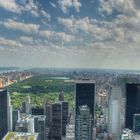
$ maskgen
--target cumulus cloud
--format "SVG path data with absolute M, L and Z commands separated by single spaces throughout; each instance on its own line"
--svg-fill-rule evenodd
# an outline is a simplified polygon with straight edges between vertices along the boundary
M 50 2 L 50 5 L 55 8 L 56 8 L 56 5 L 52 2 Z
M 32 0 L 28 0 L 20 4 L 17 3 L 16 0 L 0 0 L 0 7 L 2 7 L 2 8 L 11 12 L 17 13 L 21 13 L 20 14 L 24 12 L 28 13 L 35 17 L 39 17 L 40 15 L 45 17 L 50 20 L 51 17 L 50 14 L 49 14 L 44 10 L 40 7 L 39 7 L 38 3 Z
M 99 10 L 102 12 L 104 12 L 109 15 L 113 13 L 115 10 L 121 13 L 121 14 L 130 15 L 134 15 L 139 13 L 139 11 L 140 5 L 139 0 L 116 0 L 118 1 L 114 0 L 100 0 L 100 5 Z
M 64 32 L 59 32 L 47 30 L 43 30 L 45 31 L 41 31 L 39 32 L 40 36 L 44 37 L 45 38 L 50 38 L 48 39 L 52 38 L 50 39 L 55 39 L 64 41 L 69 42 L 73 40 L 74 40 L 74 36 L 70 35 L 71 34 L 67 34 Z
M 5 28 L 13 30 L 17 30 L 21 31 L 25 33 L 37 33 L 40 27 L 40 25 L 29 23 L 29 24 L 22 22 L 17 21 L 10 19 L 6 19 L 8 20 L 2 21 L 1 20 L 0 25 L 3 25 Z
M 63 18 L 58 18 L 58 22 L 69 30 L 73 32 L 75 32 L 79 33 L 81 31 L 85 34 L 89 35 L 90 39 L 91 38 L 93 39 L 91 40 L 100 41 L 102 40 L 102 41 L 106 39 L 111 38 L 112 35 L 111 30 L 108 29 L 108 28 L 101 26 L 103 27 L 99 27 L 97 23 L 96 22 L 95 23 L 93 19 L 89 19 L 89 17 L 83 17 L 85 18 L 77 19 L 79 20 L 72 18 L 67 19 Z
M 4 39 L 6 38 L 0 37 L 0 46 L 6 46 L 10 47 L 8 46 L 17 47 L 23 47 L 21 43 L 14 40 Z
M 27 43 L 32 44 L 34 41 L 32 37 L 25 36 L 21 36 L 20 39 L 21 41 Z
M 52 36 L 53 32 L 48 30 L 43 30 L 45 31 L 40 31 L 39 34 L 43 37 L 50 38 Z
M 59 17 L 58 19 L 58 23 L 64 26 L 71 31 L 76 31 L 78 29 L 85 31 L 88 31 L 89 27 L 89 18 L 87 17 L 85 17 L 81 19 L 76 19 L 72 17 L 70 18 L 63 18 Z
M 69 11 L 69 8 L 74 7 L 77 12 L 80 12 L 80 7 L 83 5 L 77 0 L 59 0 L 58 2 L 63 12 L 66 13 Z
M 67 34 L 64 32 L 56 32 L 55 35 L 57 38 L 67 42 L 69 42 L 73 40 L 74 40 L 74 36 Z
M 33 0 L 29 0 L 25 3 L 26 4 L 22 6 L 22 11 L 25 11 L 29 12 L 34 16 L 39 16 L 39 14 L 38 9 L 39 11 L 38 6 L 36 3 L 35 4 Z
M 50 21 L 51 19 L 51 15 L 44 10 L 42 10 L 44 9 L 40 10 L 40 14 L 45 17 Z
M 21 12 L 21 7 L 17 4 L 15 0 L 0 0 L 0 7 L 4 8 L 4 9 L 12 12 L 19 13 Z

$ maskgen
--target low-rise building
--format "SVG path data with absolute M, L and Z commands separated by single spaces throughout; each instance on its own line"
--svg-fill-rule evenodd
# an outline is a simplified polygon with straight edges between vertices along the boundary
M 2 140 L 39 140 L 38 137 L 38 133 L 31 133 L 17 132 L 8 132 Z

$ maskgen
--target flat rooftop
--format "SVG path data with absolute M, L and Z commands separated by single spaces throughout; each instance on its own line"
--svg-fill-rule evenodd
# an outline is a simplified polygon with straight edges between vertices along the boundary
M 17 132 L 8 132 L 4 138 L 1 140 L 28 140 L 26 139 L 31 140 L 37 140 L 38 133 L 31 134 L 31 133 Z

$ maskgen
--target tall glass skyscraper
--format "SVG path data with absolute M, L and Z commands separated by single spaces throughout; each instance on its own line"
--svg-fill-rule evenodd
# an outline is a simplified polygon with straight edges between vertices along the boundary
M 10 103 L 10 99 L 9 92 L 7 90 L 1 89 L 0 90 L 0 139 L 2 139 L 8 131 L 12 131 L 12 108 Z
M 133 125 L 133 118 L 134 114 L 139 114 L 140 112 L 140 84 L 135 84 L 129 83 L 131 84 L 126 84 L 126 106 L 125 121 L 125 126 L 126 128 L 130 128 L 132 131 Z
M 91 119 L 92 121 L 90 126 L 88 127 L 91 127 L 93 130 L 94 120 L 94 105 L 95 89 L 95 85 L 94 81 L 86 80 L 81 80 L 83 81 L 78 81 L 77 80 L 76 85 L 75 89 L 76 87 L 75 100 L 75 139 L 78 140 L 79 140 L 79 136 L 78 134 L 80 130 L 79 127 L 79 125 L 77 125 L 79 122 L 80 110 L 81 106 L 87 106 L 89 110 L 89 114 L 91 115 Z M 92 140 L 92 135 L 93 135 L 92 132 L 93 134 L 92 130 L 90 133 L 92 133 L 90 134 L 86 132 L 82 131 L 80 132 L 82 136 L 82 132 L 83 133 L 90 135 L 91 135 L 91 137 L 87 137 L 89 138 L 85 140 Z

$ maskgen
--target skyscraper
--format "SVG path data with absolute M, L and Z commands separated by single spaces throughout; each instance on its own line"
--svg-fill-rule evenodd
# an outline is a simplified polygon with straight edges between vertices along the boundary
M 20 115 L 19 110 L 13 110 L 12 114 L 13 112 L 13 131 L 15 131 L 16 124 L 19 119 L 20 119 Z
M 37 115 L 39 116 L 34 116 L 35 132 L 39 133 L 38 134 L 39 140 L 46 140 L 45 136 L 46 137 L 45 131 L 46 133 L 45 122 L 46 116 L 44 115 Z
M 44 108 L 42 107 L 32 107 L 31 112 L 32 115 L 44 115 Z
M 54 103 L 52 106 L 52 139 L 55 140 L 61 140 L 62 138 L 62 104 L 60 103 Z
M 22 113 L 30 114 L 31 112 L 31 107 L 30 100 L 30 96 L 26 96 L 25 100 L 22 104 Z
M 83 80 L 81 81 L 77 81 L 76 83 L 76 87 L 75 102 L 75 123 L 78 124 L 79 119 L 78 121 L 78 119 L 80 114 L 80 107 L 84 105 L 84 106 L 86 105 L 89 109 L 89 111 L 91 115 L 93 121 L 91 123 L 91 128 L 93 128 L 94 122 L 94 105 L 95 89 L 95 85 L 94 81 L 87 80 Z M 79 134 L 78 136 L 79 127 L 78 125 L 75 125 L 75 139 L 78 140 L 79 140 Z M 89 135 L 91 135 L 94 133 L 91 131 Z M 90 139 L 87 140 L 92 140 L 92 138 L 91 136 Z
M 26 114 L 30 114 L 31 110 L 30 111 L 31 107 L 30 100 L 30 96 L 27 96 L 25 99 L 25 112 Z
M 47 101 L 46 100 L 44 107 L 44 114 L 46 117 L 46 123 L 45 121 L 46 129 L 46 140 L 52 139 L 51 138 L 51 134 L 52 120 L 52 103 L 50 103 Z
M 59 101 L 64 101 L 64 95 L 63 90 L 59 95 Z
M 66 127 L 66 140 L 75 140 L 75 125 L 73 124 L 68 124 Z
M 140 114 L 140 84 L 136 84 L 130 83 L 131 84 L 126 84 L 126 106 L 125 121 L 125 127 L 131 129 L 132 131 L 133 127 L 133 118 L 134 114 Z
M 140 134 L 140 114 L 134 114 L 133 119 L 133 132 L 138 135 Z
M 91 140 L 93 139 L 92 130 L 93 132 L 93 127 L 92 125 L 93 119 L 88 106 L 86 105 L 82 105 L 84 106 L 80 106 L 79 111 L 79 113 L 76 119 L 77 133 L 77 138 L 75 139 L 80 140 Z
M 7 90 L 1 89 L 0 92 L 0 139 L 2 139 L 8 131 L 12 131 L 12 105 L 11 107 L 9 92 Z
M 61 102 L 62 106 L 62 136 L 66 136 L 66 126 L 68 122 L 68 102 L 63 102 L 65 101 Z
M 16 124 L 16 127 L 15 128 L 16 132 L 25 132 L 34 133 L 34 117 L 30 115 L 22 114 L 24 115 L 20 116 L 20 120 L 19 118 Z
M 111 96 L 110 95 L 109 106 L 109 124 L 108 122 L 109 128 L 109 132 L 110 136 L 114 139 L 112 140 L 120 140 L 121 130 L 121 108 L 122 108 L 121 104 L 121 100 L 122 92 L 121 87 L 115 86 L 116 87 L 112 87 Z

